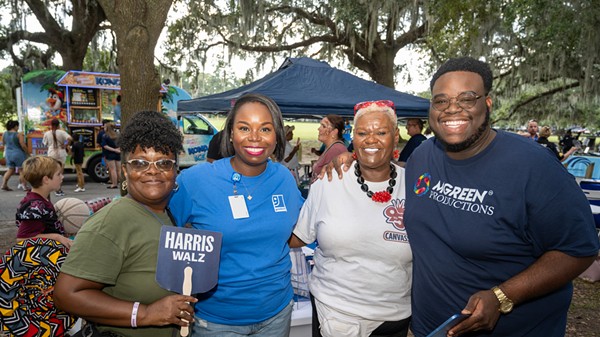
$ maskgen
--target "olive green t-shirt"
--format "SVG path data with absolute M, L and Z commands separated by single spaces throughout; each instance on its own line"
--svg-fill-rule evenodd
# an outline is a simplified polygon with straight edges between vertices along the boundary
M 105 284 L 104 292 L 112 296 L 123 300 L 148 304 L 173 293 L 161 288 L 156 281 L 155 276 L 161 225 L 172 225 L 167 213 L 153 215 L 143 206 L 132 199 L 125 197 L 112 202 L 90 218 L 79 231 L 65 262 L 60 271 L 72 276 Z M 100 330 L 109 330 L 124 336 L 171 337 L 175 329 L 174 326 L 164 327 L 148 327 L 128 328 L 97 325 Z

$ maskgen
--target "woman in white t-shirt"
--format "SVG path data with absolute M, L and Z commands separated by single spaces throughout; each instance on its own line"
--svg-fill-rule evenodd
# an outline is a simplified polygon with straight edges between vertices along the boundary
M 62 163 L 63 170 L 66 161 L 67 153 L 67 149 L 73 138 L 65 131 L 60 129 L 60 123 L 58 119 L 53 119 L 51 122 L 51 130 L 45 132 L 43 136 L 43 143 L 48 149 L 48 156 L 58 160 Z M 54 193 L 57 196 L 63 196 L 64 192 L 60 189 Z
M 354 130 L 353 139 L 356 160 L 353 170 L 346 171 L 341 180 L 317 180 L 311 187 L 310 193 L 301 211 L 296 227 L 290 240 L 290 246 L 295 247 L 318 241 L 314 256 L 315 265 L 310 276 L 309 285 L 313 301 L 313 336 L 336 337 L 359 337 L 374 336 L 403 337 L 407 336 L 411 313 L 412 255 L 403 220 L 405 201 L 404 169 L 392 163 L 393 153 L 399 138 L 399 133 L 393 102 L 389 101 L 362 102 L 355 106 Z

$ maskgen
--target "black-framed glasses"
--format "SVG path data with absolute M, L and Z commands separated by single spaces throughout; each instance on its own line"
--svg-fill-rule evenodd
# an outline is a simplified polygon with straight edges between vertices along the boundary
M 125 162 L 129 164 L 132 169 L 139 172 L 143 172 L 149 169 L 151 164 L 152 164 L 160 171 L 164 172 L 169 171 L 173 169 L 177 161 L 170 159 L 163 159 L 156 161 L 149 161 L 141 159 L 132 159 Z
M 449 97 L 446 95 L 438 95 L 431 99 L 431 106 L 436 110 L 442 112 L 449 108 L 453 100 L 455 100 L 458 106 L 463 109 L 469 109 L 475 106 L 478 99 L 484 97 L 483 95 L 478 95 L 473 92 L 465 92 L 453 97 Z

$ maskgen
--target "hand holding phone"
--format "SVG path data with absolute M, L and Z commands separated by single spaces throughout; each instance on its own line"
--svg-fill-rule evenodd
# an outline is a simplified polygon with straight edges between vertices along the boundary
M 427 337 L 446 337 L 447 334 L 449 330 L 461 322 L 471 316 L 469 315 L 471 314 L 457 314 L 453 315 L 443 323 L 430 333 Z

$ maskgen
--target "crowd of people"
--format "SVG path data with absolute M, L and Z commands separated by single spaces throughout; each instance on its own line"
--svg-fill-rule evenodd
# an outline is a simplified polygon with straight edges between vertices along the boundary
M 133 114 L 118 137 L 111 122 L 106 124 L 100 140 L 111 172 L 111 189 L 120 186 L 123 197 L 96 212 L 79 231 L 75 240 L 69 240 L 49 198 L 51 192 L 60 193 L 67 147 L 78 142 L 56 125 L 43 136 L 50 155 L 25 158 L 11 157 L 10 164 L 31 187 L 17 211 L 18 240 L 40 237 L 55 239 L 70 249 L 54 288 L 54 300 L 61 309 L 84 319 L 89 333 L 104 336 L 172 336 L 182 327 L 191 327 L 191 336 L 289 336 L 294 298 L 290 272 L 290 248 L 316 243 L 310 286 L 314 337 L 372 336 L 407 337 L 409 328 L 416 337 L 426 336 L 449 317 L 459 313 L 467 317 L 449 330 L 449 336 L 564 336 L 572 288 L 571 282 L 594 261 L 600 248 L 590 207 L 585 195 L 559 161 L 561 153 L 549 143 L 550 128 L 538 130 L 537 121 L 529 121 L 528 139 L 490 127 L 492 71 L 486 63 L 467 57 L 449 59 L 435 73 L 430 81 L 431 99 L 427 123 L 435 137 L 422 136 L 425 121 L 413 117 L 405 122 L 410 139 L 398 159 L 395 155 L 400 136 L 394 102 L 383 100 L 356 103 L 352 128 L 338 115 L 327 115 L 319 122 L 318 139 L 325 145 L 313 167 L 312 185 L 306 201 L 298 188 L 298 158 L 300 139 L 294 142 L 293 127 L 284 125 L 281 110 L 270 97 L 251 93 L 237 99 L 212 147 L 209 162 L 178 172 L 178 156 L 183 151 L 182 136 L 172 122 L 160 112 L 144 111 Z M 160 231 L 165 226 L 206 230 L 222 233 L 217 287 L 192 297 L 163 289 L 156 281 Z M 15 149 L 24 148 L 14 126 L 6 137 Z M 343 137 L 352 130 L 352 152 L 348 151 Z M 572 145 L 561 156 L 571 155 L 576 148 Z M 330 179 L 318 179 L 329 169 Z M 334 166 L 340 178 L 330 177 Z

